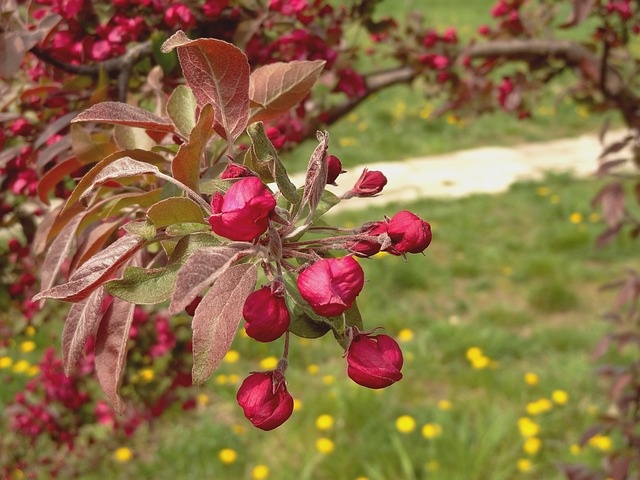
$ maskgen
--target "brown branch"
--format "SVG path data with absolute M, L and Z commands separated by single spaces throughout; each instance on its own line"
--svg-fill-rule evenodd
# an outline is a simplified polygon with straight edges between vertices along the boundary
M 102 69 L 109 73 L 118 73 L 127 68 L 130 68 L 142 58 L 149 55 L 152 51 L 150 40 L 145 42 L 137 44 L 121 56 L 104 61 L 88 65 L 79 65 L 69 64 L 54 57 L 49 53 L 37 47 L 32 48 L 30 52 L 43 61 L 55 67 L 63 70 L 69 73 L 97 77 Z

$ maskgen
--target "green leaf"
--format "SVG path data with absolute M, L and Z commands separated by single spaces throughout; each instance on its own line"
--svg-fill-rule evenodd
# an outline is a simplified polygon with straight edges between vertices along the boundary
M 141 237 L 146 240 L 151 240 L 155 237 L 156 233 L 156 229 L 152 222 L 147 221 L 143 220 L 141 221 L 133 221 L 126 224 L 123 227 L 126 231 L 132 234 L 137 235 Z
M 121 279 L 109 281 L 104 284 L 106 291 L 112 295 L 130 303 L 145 305 L 155 304 L 160 303 L 170 298 L 175 288 L 177 273 L 180 267 L 180 264 L 174 264 L 167 267 L 152 269 L 146 269 L 138 267 L 127 267 Z
M 196 99 L 191 89 L 187 86 L 183 85 L 179 85 L 171 95 L 167 104 L 167 112 L 169 116 L 178 130 L 184 137 L 188 138 L 196 124 L 196 112 L 197 104 Z
M 291 182 L 284 166 L 271 142 L 268 138 L 265 131 L 262 122 L 258 122 L 249 126 L 247 130 L 252 142 L 251 149 L 251 155 L 245 157 L 245 161 L 250 160 L 248 166 L 258 173 L 265 182 L 275 181 L 282 195 L 293 204 L 297 204 L 301 200 L 296 191 L 295 185 Z
M 165 230 L 166 235 L 174 237 L 180 237 L 191 234 L 209 231 L 211 230 L 210 225 L 206 225 L 199 223 L 180 223 L 176 224 L 170 225 Z
M 202 109 L 197 123 L 190 133 L 189 140 L 180 146 L 178 152 L 172 161 L 172 171 L 173 177 L 197 192 L 199 187 L 201 160 L 208 142 L 214 133 L 213 128 L 214 110 L 212 104 L 208 104 Z
M 237 181 L 231 179 L 215 179 L 200 183 L 200 192 L 205 194 L 212 195 L 219 191 L 222 195 Z
M 116 125 L 114 131 L 114 138 L 118 146 L 122 149 L 133 149 L 150 150 L 156 143 L 144 130 L 144 129 L 132 127 L 124 125 Z
M 164 53 L 160 50 L 162 45 L 166 39 L 164 32 L 156 31 L 151 35 L 152 45 L 152 51 L 154 59 L 162 68 L 165 74 L 169 74 L 177 67 L 178 63 L 177 53 L 175 51 Z
M 107 217 L 119 214 L 122 209 L 135 205 L 136 205 L 142 208 L 147 208 L 161 200 L 161 189 L 154 189 L 146 192 L 126 194 L 117 200 L 111 207 L 106 215 Z
M 197 223 L 206 224 L 202 211 L 199 205 L 191 199 L 183 197 L 174 197 L 162 200 L 150 207 L 147 213 L 148 218 L 152 221 L 156 228 L 160 228 L 179 223 Z

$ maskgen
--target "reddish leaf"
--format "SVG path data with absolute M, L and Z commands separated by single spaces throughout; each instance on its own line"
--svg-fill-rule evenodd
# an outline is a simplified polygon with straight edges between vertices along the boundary
M 178 314 L 207 288 L 213 284 L 218 277 L 236 261 L 242 252 L 251 249 L 253 244 L 242 242 L 237 242 L 224 246 L 201 249 L 191 255 L 178 272 L 175 289 L 169 309 L 170 314 Z
M 70 136 L 65 136 L 60 140 L 44 148 L 39 154 L 35 165 L 38 175 L 42 175 L 44 170 L 48 163 L 58 156 L 62 156 L 66 158 L 71 155 L 72 139 Z
M 43 145 L 50 137 L 69 126 L 71 119 L 76 116 L 77 112 L 70 112 L 60 117 L 52 123 L 47 126 L 40 134 L 33 144 L 33 148 L 36 149 Z
M 319 77 L 326 62 L 322 60 L 314 61 L 297 61 L 274 63 L 260 67 L 253 72 L 250 77 L 249 96 L 250 100 L 260 106 L 251 116 L 250 123 L 272 119 L 285 113 L 302 101 L 309 92 Z
M 105 313 L 100 323 L 96 337 L 95 356 L 95 364 L 97 377 L 101 387 L 112 403 L 117 413 L 121 413 L 123 409 L 122 401 L 119 395 L 119 388 L 126 362 L 127 346 L 130 330 L 134 315 L 135 305 L 115 298 Z
M 65 372 L 68 376 L 72 368 L 82 356 L 88 339 L 93 335 L 96 327 L 101 317 L 101 312 L 104 296 L 104 288 L 98 288 L 85 300 L 81 302 L 73 304 L 67 316 L 62 335 L 62 353 Z
M 90 231 L 80 245 L 73 258 L 70 267 L 70 271 L 74 270 L 99 251 L 112 234 L 117 230 L 121 222 L 120 220 L 116 220 L 116 221 L 101 223 Z
M 111 180 L 147 174 L 156 174 L 160 173 L 159 169 L 154 165 L 136 160 L 130 157 L 124 157 L 116 160 L 103 168 L 95 177 L 87 189 L 80 195 L 79 200 L 81 202 L 90 195 L 93 188 L 99 184 Z
M 75 234 L 83 216 L 79 214 L 71 219 L 56 237 L 49 249 L 41 270 L 41 289 L 44 291 L 51 288 L 63 263 L 67 258 L 75 238 Z
M 205 38 L 190 40 L 182 31 L 178 31 L 162 45 L 162 51 L 167 53 L 177 48 L 180 62 L 184 75 L 196 98 L 199 107 L 203 109 L 206 104 L 212 104 L 215 111 L 216 130 L 231 143 L 243 132 L 247 125 L 249 113 L 249 87 L 250 69 L 246 55 L 234 45 L 217 39 Z
M 34 296 L 34 301 L 46 298 L 58 299 L 75 302 L 85 299 L 132 256 L 143 244 L 144 240 L 138 236 L 127 234 L 94 256 L 77 270 L 66 283 L 41 292 Z
M 115 144 L 108 142 L 102 142 L 96 143 L 90 134 L 79 125 L 72 123 L 70 129 L 73 152 L 80 161 L 85 164 L 95 163 L 101 161 L 106 157 L 115 153 L 119 150 Z
M 189 187 L 196 192 L 199 192 L 200 169 L 201 161 L 207 144 L 213 134 L 213 129 L 214 111 L 212 105 L 207 104 L 201 111 L 197 124 L 190 133 L 188 141 L 182 144 L 172 161 L 171 165 L 173 177 Z
M 218 366 L 231 345 L 242 317 L 242 311 L 245 300 L 254 289 L 257 281 L 257 269 L 255 264 L 242 264 L 231 267 L 220 276 L 198 305 L 192 322 L 193 336 L 193 350 L 194 360 L 192 372 L 193 385 L 202 385 Z
M 129 157 L 139 161 L 151 164 L 163 164 L 164 158 L 158 154 L 141 150 L 122 150 L 109 155 L 94 166 L 90 171 L 85 174 L 76 186 L 66 203 L 64 207 L 63 212 L 69 208 L 79 200 L 81 196 L 89 187 L 95 183 L 95 178 L 99 175 L 101 171 L 114 162 L 125 157 Z
M 327 161 L 328 139 L 329 133 L 317 131 L 317 136 L 319 144 L 314 151 L 310 159 L 307 169 L 302 201 L 302 205 L 308 204 L 309 208 L 309 214 L 308 219 L 311 218 L 321 199 L 326 186 L 328 166 Z
M 156 130 L 166 132 L 174 132 L 174 125 L 169 121 L 141 108 L 121 102 L 103 102 L 92 106 L 74 118 L 71 123 L 86 121 L 124 125 L 152 130 Z
M 616 226 L 620 221 L 624 213 L 625 197 L 624 189 L 621 183 L 615 182 L 604 187 L 598 195 L 603 209 L 603 217 L 610 228 Z
M 37 186 L 37 192 L 41 201 L 48 205 L 49 201 L 48 196 L 50 192 L 59 182 L 72 173 L 80 168 L 83 164 L 77 158 L 73 157 L 59 163 L 44 174 L 40 179 Z

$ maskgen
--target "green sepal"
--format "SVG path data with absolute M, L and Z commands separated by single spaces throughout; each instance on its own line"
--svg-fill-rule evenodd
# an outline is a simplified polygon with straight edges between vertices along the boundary
M 332 327 L 325 318 L 315 313 L 299 293 L 295 280 L 291 275 L 285 275 L 286 298 L 291 318 L 289 329 L 290 332 L 299 337 L 312 339 L 321 337 L 327 333 Z

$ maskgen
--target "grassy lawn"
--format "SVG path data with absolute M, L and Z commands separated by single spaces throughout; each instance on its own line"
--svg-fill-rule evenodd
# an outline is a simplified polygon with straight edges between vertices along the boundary
M 126 446 L 135 453 L 132 462 L 119 465 L 110 458 L 88 478 L 145 478 L 162 479 L 215 478 L 251 479 L 255 466 L 266 466 L 275 479 L 354 479 L 361 477 L 378 480 L 437 478 L 452 479 L 561 479 L 555 463 L 565 461 L 598 461 L 602 453 L 592 446 L 578 453 L 575 446 L 581 434 L 608 406 L 588 355 L 607 327 L 600 317 L 609 307 L 612 295 L 598 291 L 602 284 L 623 273 L 624 267 L 639 267 L 634 244 L 624 238 L 605 250 L 595 250 L 593 243 L 602 226 L 598 217 L 587 209 L 588 201 L 597 187 L 594 181 L 575 181 L 567 177 L 553 177 L 541 184 L 522 182 L 500 196 L 477 195 L 453 201 L 425 200 L 415 204 L 337 215 L 342 225 L 358 224 L 407 207 L 433 222 L 435 241 L 424 256 L 413 256 L 407 260 L 386 255 L 362 262 L 368 281 L 359 301 L 367 329 L 382 325 L 401 341 L 406 359 L 403 381 L 381 392 L 358 387 L 346 377 L 341 348 L 328 336 L 316 341 L 293 338 L 288 375 L 289 389 L 300 404 L 287 424 L 270 433 L 260 432 L 245 420 L 234 399 L 238 385 L 249 371 L 272 367 L 282 343 L 263 345 L 239 335 L 232 348 L 239 354 L 237 361 L 225 363 L 202 390 L 201 404 L 195 413 L 171 415 L 139 431 Z M 541 449 L 531 456 L 523 451 L 524 439 L 517 422 L 524 416 L 540 427 Z M 218 458 L 221 449 L 234 449 L 238 459 L 227 465 Z M 321 415 L 331 415 L 332 422 L 317 420 Z

